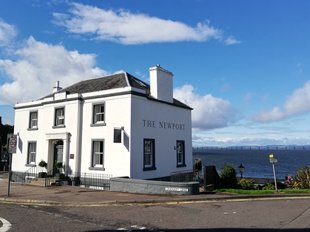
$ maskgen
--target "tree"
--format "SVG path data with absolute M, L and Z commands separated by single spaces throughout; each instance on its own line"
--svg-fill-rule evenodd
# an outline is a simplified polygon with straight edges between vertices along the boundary
M 14 132 L 14 127 L 11 125 L 5 124 L 7 125 L 3 125 L 1 121 L 1 116 L 0 118 L 0 150 L 2 150 L 1 148 L 7 144 L 7 135 Z

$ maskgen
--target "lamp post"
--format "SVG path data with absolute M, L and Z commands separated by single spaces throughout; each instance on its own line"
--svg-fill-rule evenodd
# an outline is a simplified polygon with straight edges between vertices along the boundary
M 243 176 L 243 173 L 245 169 L 245 167 L 241 164 L 243 163 L 241 163 L 238 168 L 239 168 L 240 173 L 240 177 L 242 180 Z
M 273 154 L 269 154 L 269 160 L 272 165 L 273 171 L 274 182 L 275 186 L 275 190 L 278 191 L 277 186 L 276 176 L 275 171 L 275 163 L 277 163 L 277 159 L 275 158 Z

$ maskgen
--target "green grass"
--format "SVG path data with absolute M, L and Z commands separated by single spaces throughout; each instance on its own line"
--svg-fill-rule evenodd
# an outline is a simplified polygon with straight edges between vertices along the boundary
M 277 193 L 275 190 L 252 190 L 234 189 L 217 189 L 216 192 L 221 193 L 227 193 L 245 195 L 255 195 L 274 194 L 310 194 L 310 189 L 279 189 Z

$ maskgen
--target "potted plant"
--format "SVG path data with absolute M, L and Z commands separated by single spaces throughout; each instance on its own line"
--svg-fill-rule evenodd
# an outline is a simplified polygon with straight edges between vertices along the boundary
M 58 161 L 58 162 L 55 163 L 55 168 L 56 168 L 55 172 L 56 171 L 55 175 L 58 180 L 59 180 L 62 173 L 63 163 Z
M 56 162 L 55 166 L 60 172 L 60 170 L 63 166 L 62 162 Z
M 41 178 L 45 178 L 47 176 L 47 172 L 45 172 L 45 170 L 47 167 L 47 163 L 43 160 L 41 160 L 38 165 L 41 167 L 41 172 L 38 173 L 38 177 Z

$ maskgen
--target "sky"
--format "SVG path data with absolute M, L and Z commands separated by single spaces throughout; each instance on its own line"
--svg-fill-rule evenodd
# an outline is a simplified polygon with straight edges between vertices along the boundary
M 310 1 L 304 0 L 233 0 L 95 0 L 83 1 L 53 0 L 0 0 L 0 115 L 4 124 L 14 124 L 14 104 L 35 100 L 50 93 L 57 80 L 64 88 L 76 82 L 106 75 L 119 71 L 125 71 L 149 83 L 149 68 L 158 64 L 173 73 L 174 97 L 192 107 L 193 146 L 280 145 L 310 145 Z

